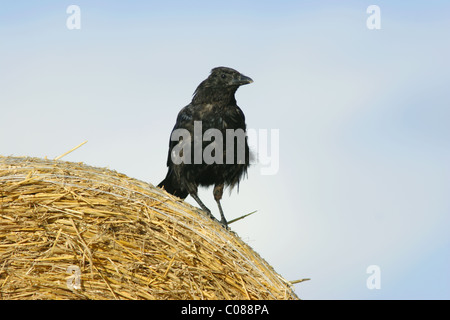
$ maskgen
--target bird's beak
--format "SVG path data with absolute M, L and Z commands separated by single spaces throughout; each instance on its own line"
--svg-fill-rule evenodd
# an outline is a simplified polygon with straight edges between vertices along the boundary
M 254 81 L 251 78 L 241 74 L 239 79 L 235 80 L 235 83 L 238 85 L 244 85 L 252 83 Z

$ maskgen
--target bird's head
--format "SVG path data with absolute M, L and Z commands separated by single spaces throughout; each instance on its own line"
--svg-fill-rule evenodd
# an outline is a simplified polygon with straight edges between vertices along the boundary
M 216 95 L 218 90 L 219 91 L 224 94 L 228 93 L 229 94 L 234 95 L 234 93 L 238 88 L 239 86 L 252 83 L 253 81 L 252 79 L 246 76 L 231 68 L 225 67 L 217 67 L 212 69 L 210 74 L 208 78 L 203 81 L 197 88 L 194 94 L 195 97 L 198 93 L 207 91 L 210 94 Z
M 252 83 L 253 81 L 252 79 L 246 76 L 231 68 L 225 67 L 217 67 L 212 69 L 209 77 L 205 81 L 208 86 L 223 87 L 231 87 L 235 86 L 239 87 L 239 86 Z

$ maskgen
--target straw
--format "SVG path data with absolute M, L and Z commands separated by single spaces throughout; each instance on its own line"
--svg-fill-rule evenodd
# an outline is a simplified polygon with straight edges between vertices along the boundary
M 290 282 L 281 277 L 271 266 L 233 232 L 224 228 L 198 209 L 152 185 L 111 170 L 89 166 L 85 164 L 34 158 L 0 157 L 0 299 L 224 299 L 298 299 Z M 68 270 L 75 267 L 80 269 L 81 289 L 75 289 L 67 284 L 68 279 L 73 276 Z
M 58 156 L 53 160 L 58 160 L 70 153 L 74 151 L 82 146 L 88 142 L 89 141 L 85 141 L 75 147 L 66 152 L 59 156 Z

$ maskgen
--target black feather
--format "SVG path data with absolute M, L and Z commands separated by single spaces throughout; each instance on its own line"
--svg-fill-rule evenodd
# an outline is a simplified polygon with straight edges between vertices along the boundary
M 243 111 L 236 105 L 235 93 L 240 86 L 254 81 L 231 68 L 221 67 L 212 69 L 210 76 L 199 85 L 195 91 L 192 102 L 179 112 L 172 134 L 178 129 L 186 129 L 190 136 L 190 159 L 185 155 L 184 162 L 176 165 L 172 160 L 172 152 L 179 141 L 174 141 L 170 138 L 167 163 L 168 172 L 165 178 L 158 186 L 163 188 L 168 192 L 182 198 L 191 195 L 199 204 L 202 208 L 210 214 L 209 210 L 200 200 L 197 195 L 198 186 L 207 186 L 214 185 L 214 197 L 218 204 L 221 215 L 221 222 L 225 225 L 227 224 L 220 203 L 224 187 L 232 188 L 239 184 L 240 180 L 246 175 L 250 160 L 250 153 L 246 136 L 242 139 L 230 136 L 229 139 L 233 139 L 234 147 L 233 161 L 229 161 L 231 157 L 227 160 L 226 146 L 233 141 L 227 141 L 227 129 L 245 133 L 246 129 L 245 117 Z M 217 147 L 221 145 L 212 145 L 214 138 L 210 141 L 203 141 L 201 137 L 194 136 L 194 127 L 195 121 L 201 121 L 202 135 L 209 129 L 216 129 L 221 132 L 223 139 L 223 148 L 217 150 L 223 150 L 223 159 L 214 163 L 206 163 L 204 158 L 200 163 L 195 163 L 194 152 L 195 141 L 200 146 L 202 154 L 208 145 Z M 245 153 L 242 158 L 242 149 Z

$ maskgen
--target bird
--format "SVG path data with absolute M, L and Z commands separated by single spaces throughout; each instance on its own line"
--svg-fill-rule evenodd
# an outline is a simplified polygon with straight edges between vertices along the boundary
M 198 85 L 189 104 L 180 110 L 171 133 L 167 163 L 168 170 L 164 180 L 157 185 L 167 192 L 184 200 L 189 194 L 207 214 L 211 219 L 215 219 L 211 212 L 198 197 L 198 187 L 214 186 L 213 195 L 218 207 L 221 218 L 220 223 L 228 229 L 228 223 L 225 217 L 221 204 L 224 188 L 229 187 L 230 191 L 239 184 L 242 178 L 247 176 L 247 171 L 252 157 L 247 141 L 245 116 L 242 110 L 237 104 L 235 94 L 240 86 L 252 83 L 252 79 L 231 68 L 222 66 L 213 68 L 207 78 Z

